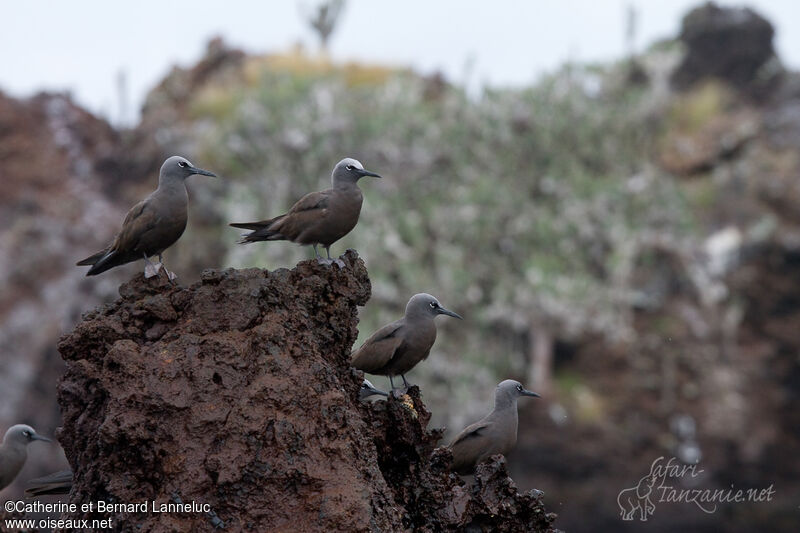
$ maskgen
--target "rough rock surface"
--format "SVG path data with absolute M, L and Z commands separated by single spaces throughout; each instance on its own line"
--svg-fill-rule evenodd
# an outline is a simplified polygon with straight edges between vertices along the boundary
M 78 504 L 101 500 L 118 503 L 191 501 L 210 504 L 213 513 L 110 513 L 117 531 L 209 531 L 221 520 L 230 531 L 439 531 L 444 530 L 547 531 L 555 517 L 545 512 L 538 495 L 518 493 L 499 456 L 481 467 L 471 488 L 446 470 L 450 452 L 442 448 L 432 453 L 440 433 L 424 430 L 430 416 L 414 388 L 406 398 L 366 406 L 357 401 L 361 374 L 349 367 L 349 354 L 357 333 L 357 308 L 370 297 L 370 283 L 363 263 L 354 252 L 346 253 L 343 268 L 306 261 L 291 270 L 205 270 L 201 281 L 189 287 L 172 287 L 163 278 L 146 280 L 140 275 L 120 287 L 121 299 L 89 313 L 58 345 L 68 369 L 58 389 L 64 424 L 58 435 L 77 478 L 70 500 Z
M 685 88 L 704 78 L 713 77 L 721 79 L 759 99 L 767 96 L 783 73 L 773 47 L 774 28 L 770 22 L 751 9 L 722 7 L 710 2 L 691 11 L 684 17 L 679 38 L 686 47 L 686 53 L 682 63 L 673 74 L 672 83 L 676 88 Z

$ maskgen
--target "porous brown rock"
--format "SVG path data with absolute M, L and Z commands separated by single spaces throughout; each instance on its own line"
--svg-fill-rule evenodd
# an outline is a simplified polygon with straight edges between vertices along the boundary
M 363 262 L 350 250 L 342 257 L 344 266 L 304 261 L 291 270 L 206 270 L 199 282 L 187 287 L 171 286 L 163 277 L 147 280 L 140 275 L 120 287 L 119 300 L 90 312 L 58 345 L 68 369 L 58 388 L 64 423 L 58 435 L 76 476 L 70 501 L 79 505 L 90 502 L 137 503 L 145 502 L 210 504 L 211 512 L 166 513 L 118 511 L 90 517 L 112 517 L 115 531 L 205 531 L 223 524 L 228 531 L 546 531 L 555 517 L 546 513 L 538 495 L 517 493 L 499 457 L 479 468 L 473 486 L 448 472 L 449 450 L 434 449 L 441 432 L 425 430 L 430 416 L 415 387 L 407 397 L 367 406 L 357 401 L 362 375 L 349 367 L 349 355 L 357 334 L 357 306 L 365 304 L 370 295 L 370 282 Z

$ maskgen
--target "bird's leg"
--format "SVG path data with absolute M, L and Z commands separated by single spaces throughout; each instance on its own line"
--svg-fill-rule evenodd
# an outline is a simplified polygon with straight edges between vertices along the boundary
M 393 383 L 393 376 L 390 375 L 391 393 L 395 398 L 400 398 L 406 393 L 407 389 L 405 390 L 401 388 L 395 388 L 394 384 Z
M 327 253 L 329 263 L 332 264 L 336 263 L 338 265 L 343 269 L 345 266 L 344 262 L 340 259 L 339 258 L 333 259 L 330 254 L 330 246 L 326 246 L 325 248 Z
M 403 374 L 401 374 L 401 378 L 402 378 L 405 389 L 405 393 L 406 392 L 410 389 L 411 386 L 407 381 Z
M 159 262 L 158 266 L 152 263 L 146 253 L 143 254 L 146 264 L 144 272 L 144 278 L 148 279 L 157 275 L 161 265 Z
M 177 275 L 173 272 L 169 271 L 163 263 L 162 253 L 158 253 L 159 261 L 158 265 L 161 269 L 162 267 L 167 275 L 169 282 L 174 285 L 174 280 L 177 279 Z
M 328 251 L 328 259 L 323 258 L 318 252 L 317 249 L 317 244 L 314 244 L 314 250 L 316 255 L 317 261 L 321 264 L 325 264 L 329 265 L 331 262 L 330 255 Z M 326 247 L 326 252 L 328 249 L 328 247 Z

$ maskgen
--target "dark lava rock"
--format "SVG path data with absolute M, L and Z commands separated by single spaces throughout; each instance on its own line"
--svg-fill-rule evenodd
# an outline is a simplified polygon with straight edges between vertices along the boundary
M 362 375 L 349 367 L 349 355 L 357 334 L 357 306 L 367 303 L 371 287 L 363 262 L 351 250 L 343 256 L 344 267 L 307 261 L 290 270 L 206 270 L 199 282 L 189 287 L 172 287 L 163 277 L 146 281 L 141 275 L 120 287 L 120 300 L 89 313 L 58 345 L 68 369 L 58 388 L 64 423 L 58 435 L 76 476 L 70 501 L 79 505 L 90 502 L 137 503 L 209 503 L 212 512 L 166 513 L 120 511 L 91 517 L 112 517 L 115 531 L 204 531 L 223 524 L 229 531 L 548 531 L 556 515 L 546 514 L 538 495 L 518 493 L 498 456 L 480 467 L 471 488 L 447 470 L 449 450 L 434 450 L 441 433 L 425 431 L 430 416 L 414 387 L 406 397 L 366 406 L 357 401 Z
M 720 7 L 710 2 L 691 11 L 684 17 L 679 38 L 687 49 L 682 63 L 673 74 L 672 83 L 677 89 L 684 89 L 703 79 L 711 77 L 721 79 L 748 94 L 759 99 L 768 96 L 783 74 L 783 69 L 777 59 L 773 45 L 774 29 L 770 22 L 749 8 L 738 8 Z

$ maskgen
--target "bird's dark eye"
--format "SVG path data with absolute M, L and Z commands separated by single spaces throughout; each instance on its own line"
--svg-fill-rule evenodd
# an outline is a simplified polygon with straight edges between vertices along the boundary
M 430 306 L 433 310 L 434 309 L 438 306 L 436 302 L 430 302 Z
M 518 385 L 517 388 L 518 391 L 522 391 L 522 386 L 520 385 Z
M 28 438 L 32 435 L 31 434 L 30 432 L 26 430 L 27 431 L 23 431 L 22 434 L 24 437 Z
M 351 171 L 355 169 L 356 168 L 352 165 L 347 165 L 346 168 L 348 171 Z
M 179 166 L 184 168 L 188 166 L 188 164 L 184 161 L 180 161 L 178 164 Z

